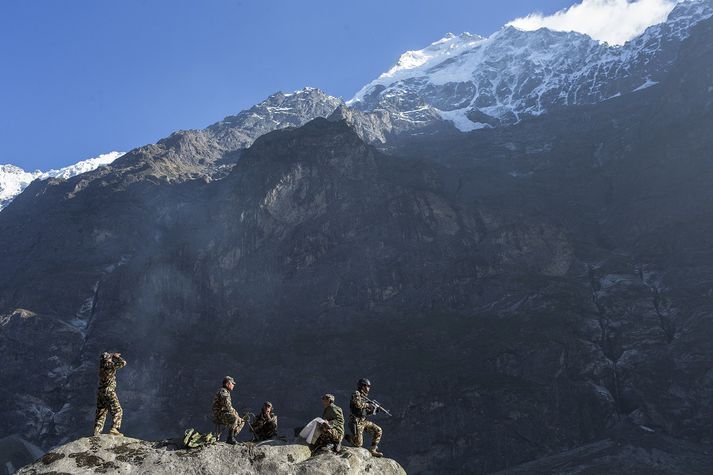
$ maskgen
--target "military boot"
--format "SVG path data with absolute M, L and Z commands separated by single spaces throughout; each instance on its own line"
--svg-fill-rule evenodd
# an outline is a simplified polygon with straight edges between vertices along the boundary
M 379 451 L 377 447 L 372 447 L 374 448 L 371 448 L 369 452 L 370 452 L 372 456 L 379 458 L 383 457 L 385 455 Z
M 341 441 L 335 445 L 333 449 L 336 454 L 340 454 L 342 452 L 342 448 Z
M 229 433 L 227 439 L 226 438 L 226 443 L 232 445 L 236 445 L 237 443 L 237 442 L 233 434 L 231 433 Z
M 116 436 L 123 436 L 123 434 L 116 428 L 112 427 L 109 431 L 108 433 L 111 435 Z

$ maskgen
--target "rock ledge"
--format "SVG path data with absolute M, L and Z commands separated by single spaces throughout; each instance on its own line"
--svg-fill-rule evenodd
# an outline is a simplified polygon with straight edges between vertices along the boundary
M 402 475 L 406 473 L 396 461 L 385 458 L 375 459 L 366 450 L 347 447 L 341 455 L 326 453 L 311 457 L 308 446 L 293 443 L 273 442 L 261 445 L 243 443 L 233 446 L 222 443 L 195 449 L 181 449 L 177 441 L 165 441 L 153 442 L 130 438 L 103 436 L 82 438 L 54 449 L 32 464 L 21 469 L 17 475 L 50 474 L 126 473 L 137 474 L 269 474 L 369 474 Z

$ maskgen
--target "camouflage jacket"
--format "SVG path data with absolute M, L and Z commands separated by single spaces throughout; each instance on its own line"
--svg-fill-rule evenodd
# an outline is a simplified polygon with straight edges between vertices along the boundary
M 100 358 L 99 375 L 99 393 L 108 393 L 116 390 L 116 370 L 122 368 L 128 363 L 120 357 L 114 357 L 110 355 L 108 358 L 104 355 Z
M 262 436 L 269 437 L 277 434 L 277 417 L 274 413 L 268 417 L 261 411 L 256 417 L 252 425 L 254 433 L 258 436 Z
M 364 396 L 361 391 L 357 390 L 352 395 L 350 403 L 350 417 L 353 418 L 363 419 L 371 413 L 370 410 L 371 406 L 364 398 Z
M 232 402 L 231 398 L 230 391 L 224 387 L 221 387 L 216 393 L 213 400 L 212 407 L 212 411 L 214 418 L 219 418 L 223 415 L 232 413 L 234 410 L 232 406 Z
M 322 418 L 330 422 L 331 427 L 337 431 L 340 436 L 344 437 L 344 417 L 342 409 L 338 406 L 332 403 L 324 409 L 323 413 Z

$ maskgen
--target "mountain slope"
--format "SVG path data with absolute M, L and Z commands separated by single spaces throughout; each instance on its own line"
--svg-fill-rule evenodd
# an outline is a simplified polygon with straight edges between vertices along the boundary
M 665 23 L 650 27 L 643 34 L 621 46 L 611 46 L 575 32 L 555 32 L 544 28 L 536 31 L 523 31 L 509 26 L 487 38 L 465 33 L 459 36 L 449 35 L 422 50 L 405 52 L 394 67 L 361 89 L 348 104 L 365 111 L 384 110 L 397 115 L 406 115 L 415 122 L 428 121 L 427 112 L 452 122 L 462 132 L 499 124 L 511 124 L 526 116 L 538 115 L 565 106 L 595 103 L 647 87 L 660 81 L 670 70 L 681 42 L 698 22 L 713 15 L 713 3 L 709 0 L 686 0 L 676 6 Z
M 9 164 L 5 165 L 0 165 L 0 211 L 5 207 L 33 181 L 37 179 L 59 178 L 64 179 L 94 170 L 99 167 L 110 164 L 124 153 L 119 152 L 111 152 L 97 157 L 84 160 L 72 165 L 58 169 L 54 169 L 44 172 L 38 170 L 34 172 L 27 172 L 18 167 Z

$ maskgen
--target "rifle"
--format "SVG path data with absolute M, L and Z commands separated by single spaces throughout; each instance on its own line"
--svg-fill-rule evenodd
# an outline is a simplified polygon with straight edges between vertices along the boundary
M 370 404 L 374 406 L 375 410 L 374 412 L 375 414 L 380 410 L 386 414 L 390 417 L 392 417 L 392 414 L 379 403 L 375 400 L 369 399 L 368 397 L 364 396 L 362 397 Z
M 250 421 L 251 416 L 254 420 L 255 414 L 250 412 L 246 412 L 242 417 L 242 418 L 247 424 L 250 430 L 255 435 L 255 431 Z

